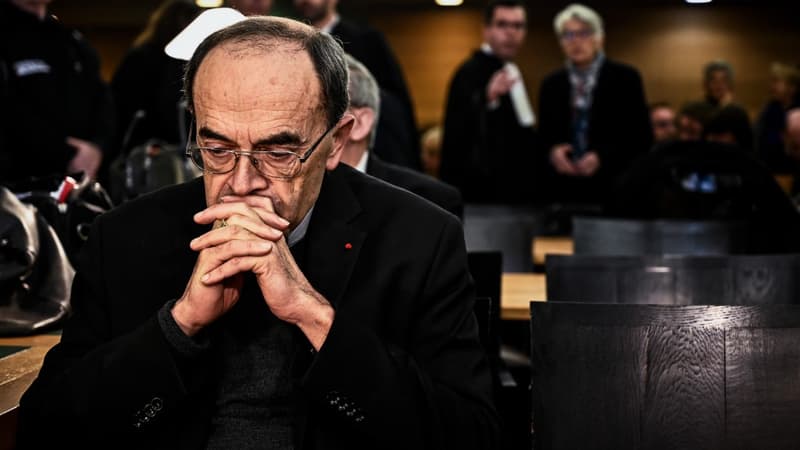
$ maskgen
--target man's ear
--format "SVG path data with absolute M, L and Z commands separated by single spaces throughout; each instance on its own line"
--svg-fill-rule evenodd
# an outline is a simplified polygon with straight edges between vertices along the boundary
M 331 149 L 326 160 L 326 170 L 334 170 L 338 165 L 344 148 L 350 137 L 355 120 L 355 118 L 352 113 L 348 112 L 342 116 L 333 133 L 333 141 Z
M 369 138 L 370 133 L 375 123 L 376 115 L 373 109 L 366 107 L 360 107 L 356 108 L 351 108 L 350 111 L 356 118 L 350 133 L 350 141 L 358 142 Z

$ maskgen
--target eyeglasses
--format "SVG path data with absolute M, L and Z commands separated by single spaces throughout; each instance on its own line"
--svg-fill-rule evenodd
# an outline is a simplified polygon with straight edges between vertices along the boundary
M 587 39 L 595 34 L 594 30 L 588 29 L 581 29 L 579 30 L 566 30 L 561 33 L 561 39 L 568 41 L 572 41 L 578 39 L 578 38 L 583 39 Z
M 493 22 L 492 21 L 492 26 L 502 29 L 511 29 L 517 31 L 523 31 L 526 27 L 526 23 L 522 21 L 514 21 L 498 20 Z
M 205 172 L 213 174 L 225 174 L 234 170 L 241 156 L 247 156 L 254 167 L 263 175 L 269 178 L 280 179 L 291 179 L 298 174 L 303 163 L 309 159 L 312 154 L 328 134 L 335 126 L 335 124 L 328 128 L 312 146 L 301 155 L 293 151 L 285 149 L 263 150 L 248 151 L 221 147 L 204 147 L 191 144 L 192 132 L 190 128 L 190 138 L 187 143 L 186 154 L 196 166 Z

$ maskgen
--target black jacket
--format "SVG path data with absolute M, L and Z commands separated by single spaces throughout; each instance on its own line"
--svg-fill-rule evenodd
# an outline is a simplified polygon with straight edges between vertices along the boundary
M 440 172 L 442 180 L 459 188 L 466 203 L 530 203 L 534 198 L 541 162 L 536 160 L 534 128 L 520 126 L 508 95 L 501 96 L 498 108 L 490 110 L 487 106 L 486 88 L 492 75 L 503 66 L 504 62 L 494 56 L 477 50 L 456 72 L 450 84 L 446 107 Z
M 401 188 L 405 189 L 426 199 L 459 217 L 459 219 L 463 219 L 463 201 L 460 193 L 457 189 L 428 175 L 417 172 L 410 169 L 385 162 L 376 156 L 370 154 L 367 161 L 366 173 Z
M 589 121 L 589 149 L 598 152 L 601 168 L 590 179 L 557 175 L 550 164 L 548 190 L 552 200 L 582 203 L 602 202 L 615 184 L 637 156 L 646 153 L 652 145 L 652 131 L 647 103 L 641 78 L 638 72 L 632 67 L 606 59 L 600 69 L 594 92 Z M 541 83 L 539 101 L 539 134 L 541 141 L 541 150 L 549 162 L 549 152 L 554 145 L 573 142 L 572 131 L 573 112 L 571 104 L 571 88 L 567 70 L 562 68 L 546 77 Z
M 0 182 L 19 181 L 31 176 L 62 175 L 76 151 L 64 141 L 70 136 L 93 142 L 104 149 L 110 144 L 113 132 L 113 109 L 108 88 L 100 78 L 98 56 L 80 34 L 66 28 L 51 15 L 43 20 L 19 9 L 6 0 L 0 4 L 0 111 Z
M 340 40 L 345 51 L 364 65 L 374 77 L 382 91 L 381 98 L 384 103 L 392 102 L 392 109 L 383 106 L 379 120 L 375 146 L 375 152 L 390 162 L 410 167 L 417 170 L 421 170 L 420 145 L 413 104 L 401 67 L 384 36 L 377 30 L 366 25 L 354 23 L 341 18 L 331 31 L 331 34 Z M 396 145 L 391 136 L 400 132 L 408 142 L 408 146 Z M 389 133 L 382 131 L 388 128 L 397 129 L 396 133 Z
M 313 356 L 305 338 L 296 349 L 292 366 L 300 411 L 307 411 L 298 425 L 297 449 L 497 449 L 498 429 L 491 402 L 489 370 L 478 340 L 477 327 L 472 310 L 474 290 L 468 270 L 462 226 L 457 219 L 417 197 L 342 165 L 326 175 L 305 236 L 305 274 L 314 288 L 333 304 L 336 313 L 333 325 L 320 351 Z M 73 315 L 63 330 L 61 342 L 48 353 L 38 377 L 20 401 L 18 448 L 156 448 L 185 449 L 204 448 L 214 404 L 213 353 L 190 358 L 180 355 L 167 341 L 155 314 L 166 302 L 181 295 L 198 256 L 189 247 L 189 241 L 210 228 L 193 223 L 192 215 L 205 208 L 203 181 L 199 179 L 137 198 L 100 217 L 95 223 L 72 292 Z

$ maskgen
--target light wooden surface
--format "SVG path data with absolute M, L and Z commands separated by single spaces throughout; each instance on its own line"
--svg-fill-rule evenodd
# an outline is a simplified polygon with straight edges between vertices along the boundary
M 504 273 L 502 278 L 501 303 L 501 319 L 506 320 L 530 320 L 530 301 L 546 301 L 546 292 L 545 275 L 538 273 Z
M 60 336 L 47 334 L 27 337 L 9 338 L 0 338 L 0 346 L 23 346 L 28 348 L 4 357 L 0 359 L 0 416 L 15 410 L 21 396 L 38 374 L 40 368 L 46 352 L 60 340 Z
M 536 236 L 532 242 L 532 255 L 534 264 L 540 266 L 545 264 L 545 256 L 548 254 L 554 254 L 571 255 L 574 251 L 573 239 L 569 236 Z

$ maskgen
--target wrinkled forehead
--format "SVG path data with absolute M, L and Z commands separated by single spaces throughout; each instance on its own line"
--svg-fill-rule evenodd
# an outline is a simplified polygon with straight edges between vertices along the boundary
M 228 109 L 239 109 L 243 108 L 275 110 L 288 109 L 301 109 L 313 112 L 323 109 L 322 90 L 314 65 L 307 51 L 295 43 L 275 41 L 263 42 L 236 42 L 223 44 L 211 50 L 200 64 L 194 82 L 195 106 L 211 105 Z

